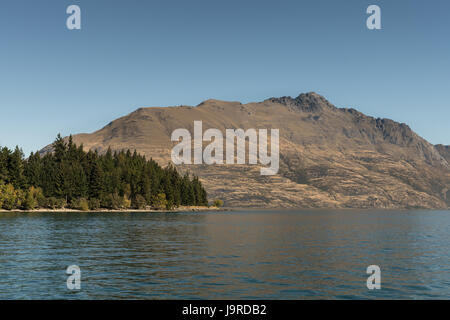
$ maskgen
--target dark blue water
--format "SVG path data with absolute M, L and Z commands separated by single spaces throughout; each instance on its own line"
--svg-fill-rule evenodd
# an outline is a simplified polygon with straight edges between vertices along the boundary
M 274 211 L 246 211 L 219 213 L 160 213 L 0 213 L 0 299 L 201 299 L 413 299 L 450 298 L 450 211 Z M 70 291 L 66 285 L 66 267 L 77 264 L 81 269 L 81 291 Z M 378 265 L 381 269 L 381 290 L 368 290 L 366 268 L 370 265 Z

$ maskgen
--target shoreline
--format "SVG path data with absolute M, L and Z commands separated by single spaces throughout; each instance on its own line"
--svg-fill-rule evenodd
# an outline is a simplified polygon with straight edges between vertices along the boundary
M 363 207 L 360 208 L 356 207 L 332 207 L 334 208 L 326 207 L 316 207 L 312 208 L 304 207 L 260 207 L 226 207 L 229 209 L 235 211 L 274 211 L 278 210 L 287 211 L 321 211 L 326 210 L 349 211 L 354 211 L 358 210 L 363 211 L 390 211 L 394 210 L 399 211 L 419 211 L 423 210 L 428 211 L 449 211 L 450 207 L 446 208 L 431 208 L 403 207 L 394 207 L 390 208 L 380 207 L 369 207 L 371 208 Z
M 445 209 L 429 208 L 279 208 L 269 207 L 265 208 L 247 207 L 214 207 L 184 206 L 172 210 L 142 209 L 105 209 L 89 210 L 85 211 L 76 209 L 65 208 L 55 209 L 48 209 L 44 208 L 29 210 L 23 210 L 19 209 L 9 210 L 0 209 L 0 214 L 5 213 L 181 213 L 204 212 L 221 212 L 242 211 L 255 212 L 260 211 L 264 212 L 277 211 L 321 211 L 325 210 L 344 211 L 402 211 L 406 212 L 411 211 L 450 211 L 450 208 Z
M 175 209 L 169 210 L 143 209 L 105 209 L 89 210 L 85 211 L 76 209 L 63 208 L 57 209 L 47 209 L 45 208 L 29 210 L 22 210 L 18 209 L 12 210 L 5 210 L 1 209 L 0 213 L 45 213 L 175 213 L 198 212 L 206 212 L 211 211 L 220 212 L 231 211 L 232 209 L 228 208 L 206 207 L 189 206 L 187 207 L 180 207 Z

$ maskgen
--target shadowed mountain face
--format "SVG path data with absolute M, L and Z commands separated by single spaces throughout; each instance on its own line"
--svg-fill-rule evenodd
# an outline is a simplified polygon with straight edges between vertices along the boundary
M 170 141 L 171 133 L 177 128 L 187 128 L 192 134 L 194 121 L 202 120 L 204 131 L 210 128 L 217 128 L 225 134 L 225 129 L 280 129 L 280 174 L 273 176 L 261 176 L 258 165 L 184 165 L 179 168 L 199 175 L 209 194 L 209 199 L 222 198 L 227 206 L 252 207 L 300 207 L 333 208 L 355 207 L 362 208 L 404 208 L 408 207 L 427 208 L 447 208 L 450 204 L 450 147 L 432 145 L 412 131 L 409 126 L 386 119 L 378 119 L 367 116 L 354 109 L 337 108 L 317 93 L 306 93 L 294 98 L 289 97 L 273 98 L 257 103 L 244 104 L 214 100 L 208 100 L 195 107 L 186 106 L 158 108 L 142 108 L 109 124 L 100 130 L 91 134 L 80 134 L 73 137 L 76 144 L 83 144 L 85 149 L 96 149 L 100 152 L 105 152 L 109 146 L 112 150 L 133 149 L 164 164 L 171 161 L 171 149 L 176 143 Z M 49 151 L 52 147 L 46 147 L 43 152 Z
M 435 145 L 435 147 L 440 154 L 445 158 L 448 163 L 450 163 L 450 146 L 439 145 Z

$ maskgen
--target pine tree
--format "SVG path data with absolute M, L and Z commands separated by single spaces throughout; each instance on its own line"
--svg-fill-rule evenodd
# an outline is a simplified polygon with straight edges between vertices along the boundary
M 8 161 L 8 166 L 9 180 L 8 182 L 12 184 L 14 188 L 19 189 L 23 187 L 25 182 L 23 162 L 23 153 L 21 149 L 17 145 L 14 152 L 10 154 Z
M 9 179 L 8 164 L 8 160 L 10 156 L 10 151 L 8 148 L 4 147 L 5 148 L 1 148 L 0 153 L 0 183 L 6 183 Z
M 102 181 L 102 172 L 100 167 L 97 161 L 95 161 L 92 165 L 89 182 L 89 197 L 92 198 L 100 198 L 102 195 L 103 188 Z
M 41 183 L 43 167 L 41 158 L 39 154 L 40 153 L 34 153 L 32 152 L 29 157 L 24 166 L 24 174 L 26 177 L 26 182 L 27 186 L 30 186 L 41 187 Z
M 54 155 L 56 162 L 60 162 L 59 163 L 63 161 L 66 155 L 67 148 L 66 144 L 60 134 L 58 134 L 56 139 L 53 144 L 54 151 Z
M 77 147 L 70 136 L 67 143 L 59 134 L 53 145 L 53 152 L 41 157 L 39 153 L 31 153 L 28 159 L 24 159 L 22 150 L 17 147 L 12 152 L 7 148 L 0 148 L 0 206 L 7 209 L 20 208 L 33 208 L 37 205 L 55 208 L 63 208 L 67 202 L 74 207 L 86 208 L 88 204 L 94 210 L 101 206 L 109 208 L 127 208 L 131 206 L 141 208 L 151 204 L 159 208 L 170 208 L 182 205 L 207 205 L 207 199 L 206 192 L 197 176 L 190 178 L 189 173 L 181 177 L 173 164 L 163 168 L 152 159 L 148 160 L 134 151 L 121 151 L 112 153 L 111 148 L 103 155 L 99 155 L 98 151 L 91 151 L 85 152 L 82 145 Z

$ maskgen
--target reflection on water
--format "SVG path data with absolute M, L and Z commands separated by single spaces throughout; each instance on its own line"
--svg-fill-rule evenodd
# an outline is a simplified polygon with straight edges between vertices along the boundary
M 273 211 L 244 211 L 221 213 L 189 213 L 177 214 L 131 213 L 0 213 L 0 298 L 7 299 L 115 299 L 305 299 L 414 298 L 418 299 L 439 298 L 450 298 L 450 211 L 321 211 Z M 366 286 L 366 267 L 373 264 L 379 265 L 382 273 L 382 290 L 369 291 Z M 77 292 L 69 291 L 66 286 L 66 267 L 76 264 L 81 268 L 81 290 Z

